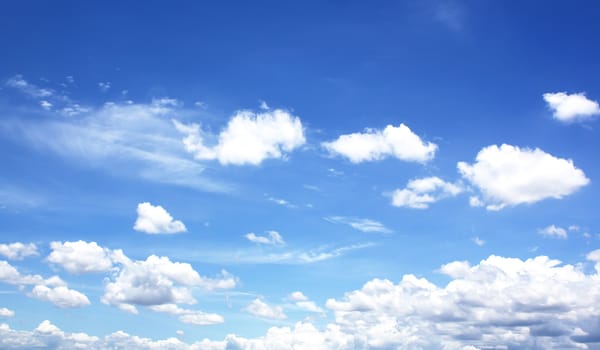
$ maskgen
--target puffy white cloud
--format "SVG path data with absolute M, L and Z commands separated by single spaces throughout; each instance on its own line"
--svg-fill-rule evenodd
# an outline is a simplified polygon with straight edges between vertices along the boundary
M 64 308 L 73 308 L 85 306 L 90 304 L 88 298 L 81 292 L 68 288 L 67 284 L 59 277 L 55 276 L 45 279 L 39 275 L 22 275 L 16 268 L 4 261 L 0 261 L 0 282 L 21 286 L 34 285 L 33 290 L 26 295 L 37 299 L 50 302 L 59 307 Z M 26 291 L 22 287 L 21 290 Z
M 341 135 L 334 141 L 322 143 L 322 146 L 333 155 L 339 155 L 347 158 L 353 163 L 358 163 L 366 161 L 374 161 L 383 159 L 387 157 L 394 157 L 404 161 L 425 162 L 433 159 L 437 148 L 437 144 L 422 141 L 420 137 L 414 133 L 405 124 L 400 124 L 397 128 L 392 125 L 388 125 L 382 130 L 368 129 L 363 133 L 356 133 Z
M 145 260 L 133 261 L 123 255 L 116 259 L 122 265 L 115 278 L 106 284 L 102 302 L 106 304 L 114 305 L 126 311 L 136 313 L 136 305 L 148 306 L 166 304 L 194 304 L 196 301 L 192 294 L 192 287 L 202 288 L 206 290 L 225 289 L 234 288 L 237 282 L 235 278 L 224 270 L 221 277 L 214 279 L 200 276 L 189 263 L 171 262 L 169 258 L 152 255 Z
M 188 231 L 182 221 L 176 220 L 161 206 L 155 206 L 148 202 L 138 203 L 137 210 L 138 217 L 133 228 L 137 231 L 152 234 L 171 234 L 184 232 Z
M 566 239 L 568 236 L 567 232 L 564 228 L 558 227 L 554 225 L 550 225 L 546 227 L 538 230 L 538 233 L 541 234 L 546 237 L 557 238 Z
M 229 121 L 227 127 L 220 132 L 215 146 L 206 146 L 205 141 L 206 135 L 200 128 L 199 124 L 191 124 L 187 125 L 173 120 L 175 127 L 182 133 L 186 135 L 183 142 L 187 150 L 200 160 L 218 160 L 221 164 L 244 165 L 258 165 L 267 159 L 275 159 L 284 158 L 290 152 L 305 143 L 304 130 L 300 119 L 281 109 L 276 109 L 257 113 L 247 110 L 238 111 Z
M 306 311 L 319 313 L 323 313 L 323 309 L 316 305 L 314 301 L 309 300 L 309 298 L 300 291 L 296 291 L 288 295 L 288 300 L 293 301 L 296 306 L 301 309 Z
M 307 296 L 306 296 L 300 291 L 297 291 L 293 292 L 288 295 L 288 299 L 292 301 L 305 301 L 309 300 Z
M 3 307 L 4 308 L 0 308 L 0 317 L 8 318 L 9 317 L 14 317 L 15 313 L 14 311 Z
M 0 254 L 10 260 L 21 260 L 26 257 L 39 255 L 36 245 L 32 243 L 25 244 L 20 242 L 15 242 L 8 244 L 0 244 Z
M 164 304 L 148 307 L 153 311 L 166 313 L 179 316 L 179 320 L 184 323 L 198 325 L 206 325 L 219 324 L 224 322 L 224 318 L 220 315 L 213 313 L 207 313 L 197 310 L 191 310 L 178 307 L 176 304 Z
M 583 171 L 575 167 L 572 160 L 555 157 L 537 148 L 533 150 L 504 144 L 499 147 L 495 144 L 484 148 L 478 153 L 474 165 L 463 162 L 456 164 L 461 175 L 481 191 L 483 198 L 476 200 L 486 204 L 488 210 L 499 210 L 507 206 L 536 202 L 548 198 L 560 198 L 573 193 L 590 182 Z
M 410 180 L 404 189 L 397 189 L 392 194 L 392 205 L 400 207 L 406 207 L 418 209 L 424 209 L 428 208 L 429 204 L 433 203 L 443 198 L 457 195 L 462 192 L 462 188 L 456 184 L 446 182 L 437 177 L 427 177 L 425 178 Z
M 558 92 L 556 93 L 547 93 L 543 94 L 543 98 L 547 103 L 549 108 L 553 110 L 553 117 L 561 121 L 566 122 L 580 121 L 589 119 L 596 115 L 600 115 L 600 107 L 598 102 L 587 98 L 584 93 L 579 93 L 569 94 L 565 92 Z
M 280 234 L 276 231 L 271 230 L 266 232 L 268 236 L 259 236 L 253 233 L 249 233 L 244 236 L 249 241 L 260 244 L 275 245 L 285 245 L 285 242 Z
M 282 320 L 287 318 L 281 306 L 273 306 L 269 305 L 260 298 L 255 298 L 250 304 L 246 306 L 243 310 L 255 316 L 263 318 L 274 319 Z
M 340 216 L 330 216 L 323 219 L 332 223 L 346 224 L 359 231 L 369 233 L 375 232 L 380 233 L 389 233 L 393 232 L 382 223 L 372 219 Z
M 44 285 L 36 285 L 31 292 L 31 296 L 37 299 L 50 302 L 55 305 L 61 308 L 73 308 L 82 307 L 90 304 L 89 298 L 82 293 L 64 286 L 49 287 Z
M 47 261 L 61 266 L 70 273 L 80 274 L 85 273 L 93 273 L 110 271 L 113 265 L 111 257 L 112 252 L 108 249 L 100 246 L 95 242 L 87 242 L 80 240 L 72 242 L 51 242 L 50 246 L 52 251 L 47 258 Z

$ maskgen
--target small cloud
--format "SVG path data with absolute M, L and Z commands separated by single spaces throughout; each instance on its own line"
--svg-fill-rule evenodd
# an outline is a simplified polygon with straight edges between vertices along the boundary
M 138 204 L 137 211 L 138 217 L 134 226 L 134 230 L 150 234 L 173 234 L 188 231 L 182 221 L 176 220 L 161 206 L 155 206 L 148 202 L 143 203 Z
M 282 320 L 287 318 L 281 306 L 273 306 L 269 305 L 260 298 L 257 298 L 248 305 L 242 310 L 255 316 L 263 318 L 272 319 Z
M 0 317 L 5 318 L 14 317 L 15 313 L 14 311 L 3 307 L 4 308 L 0 308 Z
M 345 172 L 337 170 L 333 168 L 331 168 L 327 169 L 327 170 L 330 176 L 338 177 L 339 176 L 343 176 Z
M 19 242 L 7 244 L 0 244 L 0 255 L 1 255 L 10 260 L 21 260 L 27 257 L 31 256 L 35 256 L 39 255 L 36 244 L 30 243 L 26 244 Z
M 357 230 L 367 233 L 375 232 L 382 233 L 389 233 L 394 232 L 383 224 L 377 221 L 371 219 L 351 217 L 337 216 L 332 216 L 323 218 L 327 221 L 337 224 L 344 224 L 348 225 Z
M 304 295 L 301 291 L 297 291 L 293 292 L 288 295 L 288 299 L 291 301 L 305 301 L 309 300 L 308 297 Z
M 567 236 L 567 231 L 564 229 L 560 227 L 553 225 L 548 226 L 548 227 L 541 229 L 538 230 L 538 233 L 543 235 L 545 237 L 554 238 L 565 239 L 569 236 Z
M 548 106 L 553 112 L 554 119 L 564 122 L 572 122 L 588 120 L 599 114 L 600 116 L 600 107 L 598 102 L 587 98 L 584 93 L 579 93 L 569 94 L 565 92 L 559 92 L 555 93 L 547 93 L 543 94 L 543 98 L 547 102 Z
M 486 243 L 485 240 L 478 238 L 480 237 L 475 237 L 472 239 L 473 243 L 474 243 L 478 246 L 482 246 Z
M 260 244 L 273 245 L 285 245 L 285 242 L 280 234 L 276 231 L 270 230 L 272 231 L 267 231 L 267 236 L 259 236 L 253 233 L 249 233 L 243 236 L 249 241 Z
M 208 106 L 207 105 L 205 102 L 200 101 L 196 101 L 194 104 L 194 106 L 204 109 Z
M 263 110 L 269 110 L 270 108 L 266 102 L 262 100 L 261 99 L 259 108 Z
M 62 111 L 63 114 L 71 117 L 74 116 L 81 115 L 79 114 L 87 113 L 91 111 L 91 109 L 87 107 L 79 105 L 80 104 L 74 103 L 76 104 L 71 104 L 66 107 L 63 108 Z
M 43 109 L 48 110 L 50 110 L 53 106 L 53 104 L 46 100 L 42 100 L 41 102 L 40 100 L 40 105 Z
M 443 180 L 437 177 L 426 177 L 428 178 L 415 179 L 408 182 L 407 186 L 403 189 L 396 189 L 392 194 L 392 205 L 399 207 L 407 207 L 415 209 L 425 209 L 429 207 L 429 204 L 434 203 L 441 199 L 448 197 L 454 197 L 463 191 L 459 185 L 443 181 Z
M 282 206 L 285 206 L 289 208 L 296 208 L 297 206 L 284 199 L 273 197 L 268 197 L 267 199 L 272 202 Z
M 106 92 L 111 88 L 111 83 L 109 82 L 100 82 L 99 81 L 98 86 L 101 92 L 105 93 Z
M 70 76 L 66 76 L 65 79 L 65 81 L 70 84 L 73 84 L 75 81 L 74 77 L 69 75 Z
M 576 225 L 571 225 L 568 227 L 568 231 L 574 231 L 576 232 L 580 230 L 580 227 Z

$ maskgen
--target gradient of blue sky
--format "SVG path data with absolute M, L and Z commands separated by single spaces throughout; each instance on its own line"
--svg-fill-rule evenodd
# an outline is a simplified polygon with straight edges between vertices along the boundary
M 0 238 L 0 258 L 24 275 L 60 276 L 70 289 L 84 294 L 90 303 L 65 308 L 32 290 L 57 287 L 48 281 L 26 282 L 0 274 L 0 320 L 11 328 L 0 328 L 4 336 L 40 342 L 47 348 L 71 346 L 68 333 L 81 332 L 101 338 L 86 343 L 90 349 L 109 345 L 106 335 L 119 331 L 156 340 L 176 337 L 170 347 L 180 349 L 206 338 L 216 341 L 192 348 L 253 348 L 249 339 L 236 345 L 220 343 L 228 334 L 254 340 L 269 349 L 267 331 L 310 324 L 328 340 L 327 326 L 340 327 L 344 336 L 355 337 L 347 348 L 451 348 L 498 346 L 529 348 L 533 345 L 598 348 L 600 304 L 597 264 L 600 245 L 598 134 L 600 51 L 598 47 L 600 4 L 594 1 L 513 2 L 431 0 L 388 2 L 158 2 L 24 2 L 0 4 Z M 545 255 L 567 265 L 543 264 L 520 272 L 540 276 L 535 287 L 565 284 L 558 294 L 530 286 L 538 295 L 517 295 L 499 288 L 497 298 L 535 309 L 544 297 L 566 296 L 584 304 L 558 303 L 553 314 L 531 312 L 529 329 L 513 319 L 489 329 L 490 319 L 474 323 L 479 336 L 449 329 L 416 333 L 421 342 L 407 344 L 408 335 L 379 334 L 393 315 L 355 308 L 346 315 L 351 292 L 384 278 L 397 284 L 409 273 L 444 288 L 448 282 L 467 278 L 466 273 L 440 267 L 455 261 L 513 266 L 512 260 L 492 262 L 491 255 L 524 260 Z M 210 325 L 195 325 L 178 320 L 179 315 L 150 309 L 156 305 L 137 303 L 135 315 L 106 300 L 108 286 L 125 270 L 153 255 L 188 264 L 202 276 L 217 279 L 227 285 L 213 290 L 204 282 L 186 287 L 198 303 L 177 303 L 181 308 L 219 315 L 223 319 Z M 235 156 L 249 160 L 239 164 L 215 152 L 194 158 L 183 143 L 190 125 L 199 124 L 199 135 L 209 149 L 241 110 L 251 117 L 285 115 L 278 127 L 299 121 L 302 139 L 273 153 L 250 159 L 250 147 L 235 148 Z M 342 135 L 365 133 L 375 135 L 389 125 L 395 128 L 405 124 L 422 145 L 436 144 L 435 152 L 412 159 L 387 153 L 354 162 L 327 145 Z M 89 260 L 71 269 L 54 259 L 51 243 L 80 241 L 106 248 L 108 265 L 92 273 Z M 187 232 L 154 235 L 134 227 L 141 202 L 163 207 Z M 423 191 L 435 197 L 425 208 L 392 205 L 394 196 L 417 178 L 438 183 L 437 192 Z M 458 169 L 458 162 L 474 165 L 478 154 L 494 144 L 501 148 L 489 160 L 497 173 L 479 185 Z M 563 92 L 571 99 L 567 120 L 560 120 L 545 94 Z M 36 254 L 20 259 L 10 256 L 16 242 L 36 244 Z M 504 279 L 473 269 L 471 278 L 487 286 Z M 260 137 L 292 142 L 278 129 L 267 135 L 265 124 L 256 123 Z M 516 182 L 534 186 L 531 200 L 519 200 Z M 409 317 L 397 310 L 397 332 L 410 329 Z M 415 328 L 433 320 L 426 311 L 415 311 Z M 34 331 L 44 319 L 66 332 Z M 582 281 L 552 279 L 563 267 Z M 359 330 L 348 325 L 363 317 L 372 328 Z M 271 314 L 255 311 L 261 302 L 269 305 Z M 447 326 L 465 327 L 461 320 L 445 320 Z M 517 155 L 503 163 L 501 156 L 512 149 Z M 542 157 L 548 162 L 536 168 L 526 167 Z M 398 304 L 414 302 L 391 292 Z M 178 231 L 179 226 L 161 226 L 156 231 Z M 120 248 L 130 261 L 110 255 Z M 306 348 L 345 348 L 331 343 Z M 574 320 L 561 317 L 572 306 Z M 597 291 L 580 296 L 582 286 Z M 289 295 L 300 290 L 309 300 Z M 39 334 L 54 334 L 54 344 Z M 547 325 L 549 314 L 561 321 Z M 475 207 L 472 197 L 488 203 Z M 5 340 L 4 348 L 20 348 Z

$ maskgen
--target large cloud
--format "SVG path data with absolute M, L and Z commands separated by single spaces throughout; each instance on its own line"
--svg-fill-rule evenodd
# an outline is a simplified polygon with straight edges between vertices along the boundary
M 543 94 L 543 98 L 547 103 L 549 107 L 554 112 L 553 117 L 564 122 L 581 121 L 589 119 L 596 115 L 600 115 L 600 107 L 598 102 L 587 98 L 584 93 L 579 93 L 569 94 L 565 92 L 559 92 L 555 93 L 547 93 Z
M 341 135 L 336 140 L 329 142 L 325 142 L 321 145 L 333 155 L 339 155 L 348 158 L 351 162 L 356 163 L 380 160 L 391 156 L 404 161 L 425 162 L 433 159 L 437 148 L 437 144 L 422 141 L 420 137 L 414 133 L 405 124 L 400 124 L 397 128 L 392 125 L 387 126 L 382 130 L 368 129 L 363 133 L 356 133 Z
M 50 246 L 52 251 L 46 259 L 51 263 L 62 266 L 67 272 L 78 274 L 85 273 L 108 272 L 112 267 L 111 250 L 100 246 L 95 242 L 87 242 L 80 240 L 72 242 L 51 242 Z
M 150 234 L 170 234 L 186 232 L 187 230 L 183 222 L 176 220 L 161 206 L 155 206 L 148 202 L 138 203 L 137 210 L 138 217 L 134 225 L 134 230 Z
M 583 171 L 575 167 L 572 160 L 555 157 L 537 148 L 533 150 L 504 144 L 499 147 L 494 145 L 483 148 L 478 154 L 475 163 L 458 162 L 457 166 L 462 176 L 481 191 L 483 199 L 473 198 L 471 204 L 486 205 L 489 210 L 498 210 L 508 206 L 533 203 L 548 198 L 561 198 L 571 194 L 589 183 L 589 179 L 585 175 Z
M 239 111 L 231 118 L 226 127 L 219 133 L 217 143 L 213 146 L 206 146 L 205 141 L 205 134 L 197 123 L 188 125 L 173 120 L 175 127 L 181 132 L 186 135 L 183 142 L 187 150 L 194 154 L 195 158 L 201 160 L 217 160 L 222 164 L 245 165 L 258 165 L 267 159 L 276 159 L 283 158 L 290 152 L 305 143 L 304 130 L 300 119 L 284 110 L 276 109 L 276 110 L 257 113 L 247 110 Z
M 125 348 L 134 350 L 164 348 L 188 350 L 199 349 L 288 350 L 336 349 L 341 350 L 372 349 L 426 349 L 463 350 L 495 348 L 506 349 L 556 348 L 567 349 L 597 349 L 600 334 L 600 249 L 588 253 L 587 258 L 594 266 L 595 271 L 588 274 L 589 264 L 568 265 L 544 256 L 524 260 L 493 255 L 474 265 L 464 261 L 455 261 L 441 266 L 440 271 L 451 280 L 442 287 L 425 279 L 410 275 L 404 275 L 398 283 L 382 279 L 372 279 L 359 289 L 346 293 L 341 299 L 329 299 L 326 306 L 335 313 L 335 320 L 321 329 L 308 322 L 300 322 L 292 327 L 271 327 L 264 336 L 250 339 L 231 334 L 223 340 L 204 340 L 189 345 L 174 338 L 155 341 L 130 335 L 120 331 L 101 338 L 79 333 L 65 333 L 46 320 L 33 331 L 16 331 L 5 325 L 0 325 L 0 348 L 26 349 L 51 345 L 58 349 L 74 348 L 75 338 L 88 349 Z M 296 292 L 288 296 L 291 301 L 307 301 L 303 293 Z M 174 314 L 185 312 L 176 307 L 166 306 Z

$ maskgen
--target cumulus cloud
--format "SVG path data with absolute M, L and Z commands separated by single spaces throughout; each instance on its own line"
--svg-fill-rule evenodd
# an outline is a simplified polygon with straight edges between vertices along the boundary
M 484 198 L 477 198 L 476 203 L 483 205 L 489 210 L 499 210 L 507 206 L 512 206 L 520 204 L 531 204 L 549 198 L 561 198 L 571 194 L 589 183 L 589 179 L 585 175 L 583 171 L 575 167 L 571 159 L 558 158 L 539 149 L 528 149 L 504 144 L 499 147 L 495 144 L 484 148 L 478 153 L 475 163 L 458 162 L 457 166 L 461 175 L 478 189 Z
M 419 136 L 414 133 L 404 124 L 400 124 L 397 128 L 392 125 L 387 126 L 382 130 L 372 129 L 368 129 L 363 133 L 356 133 L 341 135 L 336 140 L 329 142 L 324 142 L 322 145 L 330 154 L 342 156 L 347 158 L 353 163 L 360 163 L 366 161 L 375 161 L 383 159 L 387 157 L 393 157 L 405 161 L 419 162 L 423 163 L 433 159 L 437 148 L 436 144 L 429 142 L 424 142 Z
M 73 242 L 51 242 L 50 246 L 52 251 L 46 260 L 54 264 L 59 265 L 69 272 L 77 274 L 104 272 L 110 271 L 113 265 L 111 257 L 112 252 L 108 249 L 100 246 L 95 242 L 87 242 L 81 240 Z
M 339 216 L 330 216 L 323 219 L 332 223 L 349 225 L 351 227 L 361 232 L 370 233 L 374 232 L 379 233 L 389 233 L 394 232 L 381 223 L 373 219 Z
M 4 308 L 0 308 L 0 317 L 6 318 L 13 317 L 14 317 L 15 313 L 14 311 L 3 307 Z
M 581 121 L 591 119 L 593 116 L 600 115 L 600 107 L 598 102 L 587 98 L 584 93 L 579 93 L 569 94 L 565 92 L 558 92 L 556 93 L 546 93 L 542 95 L 544 99 L 553 113 L 554 118 L 561 121 L 566 122 Z
M 152 311 L 166 313 L 178 316 L 179 320 L 184 323 L 196 325 L 206 325 L 219 324 L 224 322 L 224 318 L 220 315 L 212 313 L 207 313 L 197 310 L 192 310 L 178 307 L 176 304 L 162 304 L 149 307 Z
M 280 234 L 276 231 L 270 230 L 272 231 L 267 231 L 267 236 L 259 236 L 253 233 L 249 233 L 244 236 L 249 241 L 260 244 L 275 245 L 285 245 L 285 242 Z
M 335 313 L 333 321 L 320 329 L 309 322 L 299 322 L 291 327 L 270 327 L 262 337 L 246 338 L 231 334 L 220 340 L 205 339 L 188 345 L 175 338 L 157 341 L 138 337 L 119 331 L 101 338 L 81 334 L 64 332 L 46 320 L 33 331 L 15 331 L 5 324 L 0 325 L 0 348 L 19 349 L 42 348 L 51 344 L 57 348 L 74 348 L 75 337 L 82 346 L 89 349 L 119 348 L 136 349 L 166 348 L 186 350 L 199 349 L 240 349 L 244 350 L 267 349 L 335 349 L 342 350 L 365 349 L 432 349 L 465 350 L 491 348 L 529 349 L 533 348 L 592 349 L 600 338 L 598 323 L 600 316 L 600 249 L 588 253 L 587 260 L 595 265 L 594 273 L 586 273 L 588 263 L 571 265 L 543 256 L 523 260 L 492 255 L 474 265 L 466 261 L 455 261 L 442 265 L 439 270 L 451 280 L 447 284 L 440 286 L 411 274 L 404 275 L 398 283 L 383 279 L 371 279 L 359 289 L 345 293 L 343 297 L 329 299 L 325 305 Z M 278 310 L 258 298 L 250 304 L 259 317 L 283 319 L 283 310 Z M 307 299 L 302 292 L 290 294 L 289 299 L 301 301 Z M 173 306 L 165 306 L 163 312 L 171 312 L 176 315 L 183 311 Z
M 68 288 L 67 284 L 60 277 L 55 276 L 45 279 L 39 275 L 23 275 L 14 267 L 5 261 L 0 261 L 0 282 L 16 285 L 29 296 L 41 300 L 50 302 L 61 308 L 75 308 L 85 306 L 91 304 L 86 295 L 78 291 Z M 33 289 L 27 293 L 24 286 L 34 285 Z
M 319 313 L 323 313 L 323 309 L 316 305 L 314 301 L 309 300 L 309 298 L 300 291 L 296 291 L 289 294 L 287 299 L 294 302 L 295 306 L 303 310 L 311 312 Z
M 155 206 L 148 202 L 138 203 L 137 211 L 138 217 L 133 228 L 137 231 L 152 234 L 172 234 L 186 232 L 187 230 L 185 226 L 181 221 L 172 219 L 174 218 L 160 205 Z
M 145 260 L 132 261 L 124 255 L 114 258 L 121 266 L 117 275 L 106 284 L 104 294 L 101 299 L 103 303 L 116 306 L 125 311 L 137 313 L 136 305 L 147 306 L 166 304 L 193 304 L 197 301 L 192 294 L 192 288 L 200 288 L 205 290 L 228 289 L 236 286 L 236 278 L 225 271 L 217 278 L 209 278 L 202 276 L 188 263 L 172 262 L 168 257 L 150 256 Z
M 424 209 L 428 208 L 430 204 L 435 202 L 443 198 L 455 196 L 463 191 L 459 185 L 443 181 L 443 180 L 437 177 L 427 177 L 425 178 L 410 180 L 404 189 L 396 189 L 392 194 L 392 205 L 399 207 L 407 207 L 417 209 Z
M 250 304 L 246 306 L 243 310 L 255 316 L 263 318 L 272 319 L 282 320 L 287 318 L 281 306 L 273 306 L 269 305 L 260 298 L 255 298 Z
M 265 159 L 283 159 L 287 154 L 305 143 L 304 131 L 300 118 L 294 116 L 287 111 L 278 109 L 257 113 L 247 110 L 239 111 L 232 116 L 227 125 L 219 134 L 215 145 L 210 146 L 206 144 L 205 138 L 215 138 L 215 136 L 206 134 L 197 123 L 187 125 L 175 120 L 173 122 L 176 128 L 185 135 L 183 142 L 187 151 L 193 154 L 197 160 L 217 160 L 224 165 L 260 165 Z
M 568 236 L 567 232 L 564 228 L 558 227 L 554 225 L 550 225 L 546 227 L 538 230 L 538 233 L 541 234 L 546 237 L 555 238 L 566 239 Z
M 0 254 L 10 260 L 21 260 L 26 257 L 39 255 L 36 244 L 30 243 L 26 244 L 19 242 L 15 242 L 8 244 L 0 244 Z

